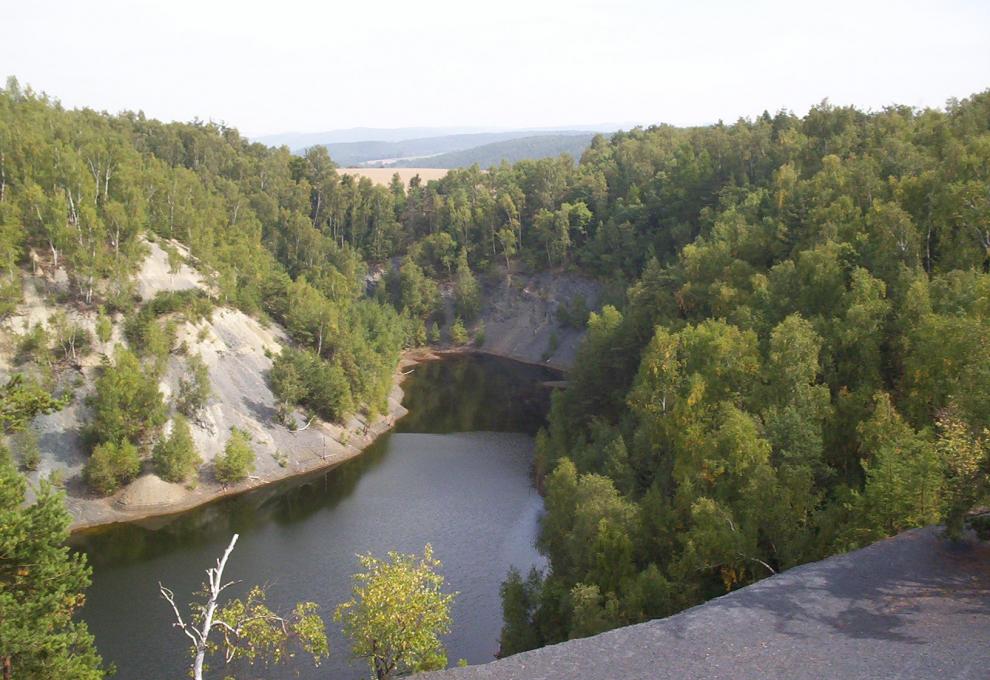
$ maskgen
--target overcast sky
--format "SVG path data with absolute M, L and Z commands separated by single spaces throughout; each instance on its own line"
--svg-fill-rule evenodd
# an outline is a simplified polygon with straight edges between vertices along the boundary
M 164 120 L 212 119 L 233 125 L 248 135 L 354 127 L 453 126 L 527 127 L 609 122 L 700 124 L 786 108 L 801 114 L 827 96 L 833 103 L 875 108 L 894 103 L 936 107 L 990 87 L 990 3 L 986 0 L 775 2 L 764 1 L 502 0 L 482 3 L 469 0 L 390 1 L 356 0 L 238 0 L 97 1 L 3 0 L 0 15 L 0 76 L 10 74 L 72 107 L 83 106 L 114 112 L 130 108 Z

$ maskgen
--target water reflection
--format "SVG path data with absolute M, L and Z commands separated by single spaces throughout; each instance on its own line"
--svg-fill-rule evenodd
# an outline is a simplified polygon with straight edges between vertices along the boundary
M 185 598 L 199 587 L 203 574 L 235 531 L 242 535 L 229 568 L 231 578 L 270 585 L 270 602 L 281 607 L 303 599 L 319 602 L 327 619 L 334 606 L 347 598 L 358 552 L 419 551 L 429 541 L 442 561 L 450 588 L 461 592 L 453 612 L 454 631 L 447 641 L 451 661 L 487 662 L 496 649 L 500 620 L 498 586 L 510 564 L 526 569 L 542 560 L 532 547 L 542 502 L 530 483 L 532 434 L 545 417 L 547 396 L 537 383 L 552 376 L 544 371 L 487 357 L 461 357 L 418 366 L 405 385 L 410 415 L 401 421 L 398 433 L 386 435 L 362 455 L 330 471 L 280 483 L 178 515 L 98 529 L 76 537 L 74 545 L 88 554 L 95 573 L 84 614 L 104 656 L 118 665 L 120 679 L 178 678 L 187 646 L 183 636 L 170 628 L 169 611 L 157 597 L 156 582 L 165 581 Z M 317 671 L 303 664 L 276 672 L 278 677 L 333 678 L 363 677 L 366 669 L 348 664 L 345 642 L 331 622 L 332 659 Z M 256 669 L 242 677 L 277 675 Z

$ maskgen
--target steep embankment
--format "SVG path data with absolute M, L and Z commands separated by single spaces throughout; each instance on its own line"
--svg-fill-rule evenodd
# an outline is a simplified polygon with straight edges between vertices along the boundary
M 91 393 L 102 358 L 111 354 L 116 343 L 124 342 L 121 317 L 114 318 L 112 339 L 106 343 L 96 342 L 93 353 L 59 372 L 60 385 L 73 387 L 73 402 L 60 412 L 37 418 L 33 426 L 38 434 L 41 460 L 37 470 L 28 474 L 33 482 L 54 472 L 64 480 L 75 528 L 184 510 L 221 496 L 338 463 L 356 455 L 405 412 L 397 379 L 385 413 L 370 420 L 356 414 L 340 425 L 314 420 L 307 428 L 293 432 L 274 421 L 276 402 L 265 376 L 288 337 L 276 324 L 266 326 L 238 310 L 219 306 L 210 317 L 197 323 L 184 323 L 177 329 L 176 350 L 170 356 L 159 387 L 168 403 L 187 369 L 187 356 L 199 355 L 208 367 L 212 394 L 202 414 L 191 423 L 192 435 L 204 462 L 195 487 L 164 482 L 151 473 L 149 464 L 137 479 L 110 497 L 102 498 L 88 493 L 80 475 L 88 456 L 82 433 L 90 414 L 84 399 Z M 70 322 L 94 331 L 97 313 L 54 303 L 65 284 L 63 274 L 50 277 L 25 275 L 23 305 L 4 323 L 0 374 L 7 375 L 15 368 L 15 349 L 19 336 L 35 324 L 47 324 L 56 314 L 65 314 Z M 200 274 L 184 263 L 175 274 L 170 271 L 166 253 L 158 244 L 148 243 L 149 253 L 136 277 L 137 292 L 145 302 L 160 292 L 210 287 Z M 212 460 L 223 449 L 232 426 L 248 432 L 256 457 L 256 472 L 241 484 L 225 487 L 213 480 Z M 296 413 L 298 422 L 306 423 L 302 413 Z M 187 257 L 179 244 L 171 244 Z
M 291 431 L 275 420 L 277 403 L 266 378 L 274 358 L 289 339 L 278 324 L 264 324 L 236 309 L 218 305 L 207 319 L 181 324 L 158 387 L 169 404 L 188 370 L 189 357 L 199 355 L 208 369 L 212 394 L 200 416 L 190 422 L 193 439 L 203 460 L 196 485 L 171 484 L 155 477 L 147 460 L 139 477 L 110 497 L 98 497 L 88 491 L 81 475 L 89 454 L 83 432 L 91 416 L 85 397 L 92 393 L 101 365 L 118 343 L 126 344 L 121 314 L 113 318 L 112 337 L 105 343 L 96 339 L 97 312 L 55 302 L 67 292 L 67 279 L 60 269 L 53 276 L 24 274 L 24 301 L 0 328 L 0 378 L 25 367 L 17 365 L 16 348 L 24 334 L 38 324 L 50 326 L 57 316 L 64 315 L 68 322 L 87 329 L 94 337 L 94 351 L 55 372 L 59 386 L 75 395 L 70 404 L 59 412 L 37 418 L 33 426 L 38 435 L 41 459 L 36 471 L 26 473 L 34 483 L 53 474 L 64 480 L 75 529 L 185 510 L 210 500 L 343 462 L 356 455 L 406 412 L 402 404 L 402 372 L 418 360 L 431 357 L 431 352 L 410 352 L 397 371 L 386 414 L 370 418 L 352 414 L 343 425 L 314 420 L 301 430 Z M 484 283 L 481 321 L 485 328 L 485 342 L 472 350 L 564 370 L 572 364 L 583 331 L 563 325 L 561 310 L 571 308 L 579 297 L 590 309 L 598 308 L 601 286 L 576 274 L 545 273 L 496 275 Z M 159 293 L 198 289 L 216 294 L 202 274 L 184 262 L 174 272 L 160 243 L 144 243 L 148 253 L 134 279 L 136 293 L 145 304 Z M 227 487 L 214 481 L 213 459 L 223 451 L 232 426 L 249 434 L 256 457 L 256 470 L 245 482 Z M 179 243 L 170 243 L 185 260 L 190 256 Z M 295 415 L 298 423 L 307 423 L 301 411 Z
M 784 680 L 903 678 L 952 678 L 970 680 L 987 677 L 990 650 L 990 542 L 953 543 L 942 538 L 938 527 L 912 530 L 851 553 L 800 566 L 671 617 L 640 624 L 511 656 L 493 663 L 417 676 L 426 680 L 501 680 L 528 679 L 639 680 Z
M 500 275 L 484 283 L 482 314 L 485 340 L 479 350 L 523 362 L 545 365 L 564 371 L 572 365 L 584 330 L 563 323 L 562 309 L 571 309 L 579 298 L 588 310 L 597 310 L 600 306 L 602 286 L 589 278 L 571 273 L 540 272 L 533 274 L 513 274 L 510 278 Z

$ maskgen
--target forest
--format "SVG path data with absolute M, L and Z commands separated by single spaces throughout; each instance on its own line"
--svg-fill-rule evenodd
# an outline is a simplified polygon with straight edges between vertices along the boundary
M 451 171 L 443 180 L 381 186 L 338 173 L 324 146 L 300 154 L 251 143 L 230 127 L 202 122 L 166 124 L 134 114 L 73 110 L 10 79 L 0 96 L 0 314 L 9 314 L 21 300 L 21 272 L 28 266 L 66 269 L 73 305 L 128 317 L 132 349 L 114 358 L 123 375 L 154 375 L 170 347 L 168 323 L 136 307 L 131 276 L 142 256 L 142 235 L 183 243 L 217 292 L 210 300 L 163 300 L 163 310 L 197 314 L 198 305 L 226 304 L 283 324 L 296 345 L 277 360 L 270 379 L 279 396 L 332 420 L 358 408 L 382 408 L 401 348 L 438 341 L 440 325 L 465 333 L 481 306 L 477 279 L 536 269 L 577 270 L 608 284 L 608 305 L 568 315 L 588 332 L 564 390 L 556 392 L 548 424 L 537 437 L 536 476 L 547 502 L 539 543 L 551 564 L 546 573 L 510 573 L 503 587 L 502 655 L 666 615 L 809 560 L 852 549 L 911 527 L 943 522 L 954 537 L 962 532 L 968 511 L 988 500 L 990 449 L 990 91 L 947 104 L 944 111 L 893 106 L 872 113 L 822 102 L 801 118 L 787 111 L 698 128 L 654 127 L 596 137 L 578 162 L 568 156 Z M 136 392 L 130 405 L 107 403 L 92 442 L 102 470 L 155 441 L 161 418 L 133 423 L 149 406 Z M 5 434 L 16 432 L 25 412 L 57 409 L 65 386 L 43 379 L 10 386 L 2 413 Z M 38 366 L 86 345 L 72 328 L 24 343 Z M 456 289 L 456 319 L 444 319 L 437 290 L 444 284 Z M 86 581 L 77 571 L 70 591 Z

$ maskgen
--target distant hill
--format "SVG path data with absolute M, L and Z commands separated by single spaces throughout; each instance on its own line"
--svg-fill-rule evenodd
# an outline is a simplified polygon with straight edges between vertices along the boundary
M 403 165 L 409 167 L 460 167 L 449 165 L 436 165 L 437 158 L 442 158 L 441 163 L 448 163 L 447 155 L 453 152 L 466 151 L 487 147 L 499 143 L 511 144 L 522 139 L 538 139 L 532 132 L 522 131 L 462 134 L 404 140 L 396 142 L 370 141 L 334 143 L 325 144 L 333 160 L 341 167 L 392 165 Z M 572 148 L 584 142 L 564 142 L 573 139 L 590 139 L 591 133 L 576 131 L 555 131 L 550 135 L 540 136 L 559 140 L 557 144 Z M 434 157 L 433 162 L 423 165 L 420 161 Z
M 613 132 L 620 129 L 630 129 L 638 124 L 633 122 L 565 125 L 553 127 L 505 128 L 479 126 L 441 127 L 412 127 L 390 128 L 359 127 L 318 132 L 290 132 L 252 137 L 251 141 L 271 146 L 287 146 L 296 152 L 318 144 L 333 145 L 361 142 L 406 142 L 411 140 L 436 139 L 444 137 L 489 134 L 503 136 L 473 143 L 461 148 L 494 142 L 500 139 L 517 138 L 527 136 L 587 132 Z M 456 148 L 444 148 L 430 153 L 441 153 L 456 150 Z
M 521 160 L 531 160 L 558 156 L 564 152 L 578 160 L 597 133 L 580 133 L 574 132 L 565 134 L 539 135 L 501 141 L 429 157 L 397 162 L 392 167 L 449 168 L 468 167 L 476 163 L 483 168 L 499 165 L 503 161 L 514 163 Z
M 493 132 L 491 128 L 477 127 L 420 127 L 386 128 L 356 127 L 319 132 L 290 132 L 254 137 L 252 141 L 271 146 L 287 146 L 291 149 L 298 150 L 321 144 L 332 144 L 369 141 L 394 142 L 413 139 L 488 132 Z

